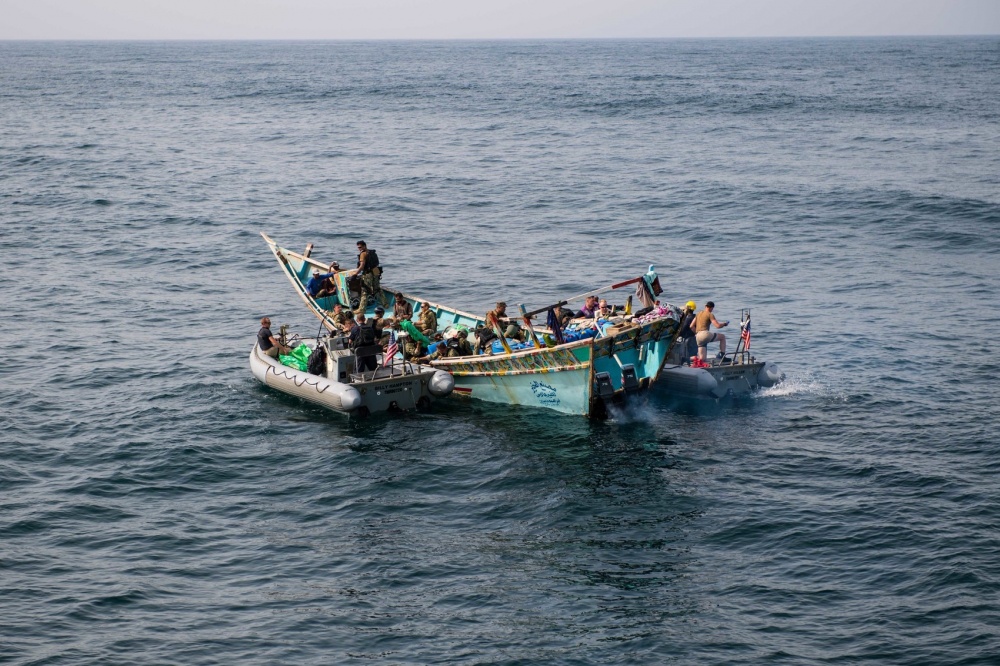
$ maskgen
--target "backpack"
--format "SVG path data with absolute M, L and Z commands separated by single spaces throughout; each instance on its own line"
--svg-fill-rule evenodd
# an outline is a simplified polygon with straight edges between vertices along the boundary
M 367 268 L 372 269 L 379 268 L 380 264 L 379 259 L 375 250 L 369 248 L 368 253 L 367 261 L 368 265 Z
M 484 326 L 475 328 L 475 334 L 477 338 L 477 348 L 486 348 L 492 340 L 496 339 L 497 336 L 493 330 Z
M 323 376 L 326 371 L 326 367 L 327 353 L 323 346 L 319 345 L 311 354 L 307 362 L 307 372 L 314 375 Z
M 374 328 L 368 324 L 359 327 L 359 332 L 353 345 L 355 349 L 366 346 L 370 346 L 375 344 L 376 340 Z

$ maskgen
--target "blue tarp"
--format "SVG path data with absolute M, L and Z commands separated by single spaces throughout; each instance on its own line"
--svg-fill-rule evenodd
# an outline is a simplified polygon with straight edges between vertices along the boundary
M 592 328 L 588 328 L 584 330 L 568 329 L 563 332 L 564 338 L 567 343 L 583 339 L 595 337 L 597 333 L 596 329 Z M 527 349 L 534 348 L 534 344 L 530 341 L 522 342 L 508 338 L 507 341 L 512 350 L 517 351 Z M 493 353 L 498 354 L 506 353 L 503 347 L 499 340 L 494 340 L 492 344 Z

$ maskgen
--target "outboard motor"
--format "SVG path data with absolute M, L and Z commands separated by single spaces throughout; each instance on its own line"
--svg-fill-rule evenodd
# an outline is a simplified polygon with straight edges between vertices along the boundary
M 640 386 L 638 378 L 633 364 L 626 364 L 622 366 L 622 384 L 623 388 L 627 394 L 635 393 L 639 390 Z
M 615 393 L 610 374 L 607 372 L 600 372 L 595 374 L 596 390 L 596 394 L 601 400 L 606 401 L 613 399 Z

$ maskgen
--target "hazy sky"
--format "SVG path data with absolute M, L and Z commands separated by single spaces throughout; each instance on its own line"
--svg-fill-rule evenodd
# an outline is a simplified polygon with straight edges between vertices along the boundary
M 0 39 L 385 39 L 674 37 L 1000 34 L 1000 0 L 0 0 Z

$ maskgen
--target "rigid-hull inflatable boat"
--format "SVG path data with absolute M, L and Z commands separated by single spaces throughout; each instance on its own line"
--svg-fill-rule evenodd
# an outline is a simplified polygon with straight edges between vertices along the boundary
M 429 406 L 432 400 L 449 395 L 454 387 L 454 378 L 445 371 L 427 366 L 398 361 L 385 365 L 380 362 L 376 370 L 357 372 L 355 353 L 347 347 L 345 338 L 339 336 L 323 337 L 316 339 L 292 339 L 292 344 L 306 344 L 313 350 L 320 346 L 325 353 L 317 375 L 284 364 L 262 352 L 256 343 L 249 357 L 251 371 L 256 378 L 269 387 L 338 412 L 361 416 L 376 412 L 407 410 Z

